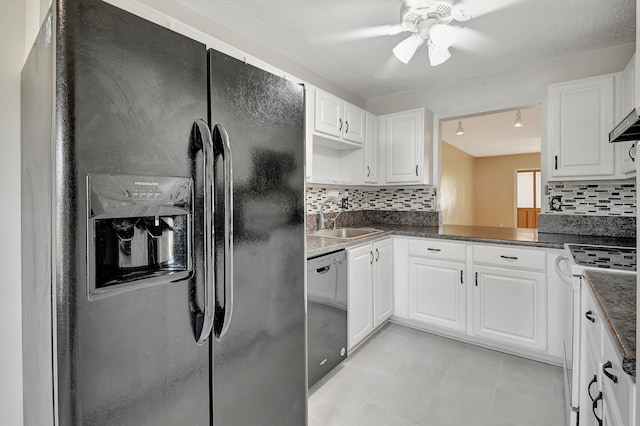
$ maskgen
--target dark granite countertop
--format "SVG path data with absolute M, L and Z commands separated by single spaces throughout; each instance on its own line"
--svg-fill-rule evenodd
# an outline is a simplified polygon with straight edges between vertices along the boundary
M 456 240 L 470 242 L 528 246 L 544 248 L 563 249 L 565 243 L 573 243 L 584 244 L 635 247 L 635 238 L 587 236 L 565 234 L 539 233 L 536 229 L 513 228 L 486 227 L 455 225 L 445 225 L 437 227 L 429 227 L 398 225 L 381 225 L 368 223 L 357 226 L 371 227 L 385 230 L 385 235 L 391 234 L 395 235 Z M 381 233 L 371 238 L 348 241 L 315 237 L 308 233 L 307 244 L 307 257 L 309 258 L 354 246 L 380 237 Z
M 614 339 L 614 344 L 622 361 L 623 370 L 635 378 L 636 364 L 636 274 L 626 274 L 586 270 L 585 276 L 606 319 L 605 323 Z

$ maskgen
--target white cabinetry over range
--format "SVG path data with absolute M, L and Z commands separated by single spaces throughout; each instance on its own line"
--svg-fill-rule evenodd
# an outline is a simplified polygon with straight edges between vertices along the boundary
M 357 346 L 373 331 L 387 320 L 393 314 L 393 266 L 392 239 L 389 237 L 369 244 L 347 249 L 348 265 L 348 345 L 349 351 Z
M 608 143 L 608 134 L 613 128 L 614 124 L 616 73 L 602 76 L 550 85 L 548 89 L 548 144 L 550 176 L 553 179 L 564 179 L 569 180 L 603 178 L 615 178 L 614 151 L 613 145 Z

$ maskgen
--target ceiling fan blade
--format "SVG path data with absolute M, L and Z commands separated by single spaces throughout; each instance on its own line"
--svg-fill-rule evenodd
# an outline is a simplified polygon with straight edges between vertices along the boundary
M 448 48 L 438 47 L 429 39 L 428 48 L 428 55 L 431 66 L 437 66 L 443 63 L 448 60 L 452 56 Z
M 406 64 L 409 62 L 414 55 L 417 49 L 424 43 L 424 39 L 417 34 L 412 34 L 404 40 L 399 43 L 393 50 L 393 52 L 397 59 Z
M 326 45 L 342 43 L 346 42 L 357 41 L 392 35 L 400 33 L 398 32 L 390 35 L 390 28 L 396 25 L 377 25 L 379 26 L 374 26 L 351 30 L 339 33 L 329 34 L 323 33 L 320 37 L 320 35 L 313 40 L 316 44 L 321 45 L 326 44 Z

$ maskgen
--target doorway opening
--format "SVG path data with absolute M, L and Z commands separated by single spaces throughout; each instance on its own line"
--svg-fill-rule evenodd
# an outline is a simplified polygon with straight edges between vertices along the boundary
M 516 218 L 518 228 L 532 228 L 537 229 L 538 225 L 538 214 L 540 213 L 541 199 L 541 172 L 538 168 L 537 170 L 521 170 L 516 172 Z

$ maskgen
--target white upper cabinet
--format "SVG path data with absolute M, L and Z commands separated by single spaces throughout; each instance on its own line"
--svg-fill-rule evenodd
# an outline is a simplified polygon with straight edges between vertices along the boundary
M 344 101 L 334 96 L 322 91 L 315 89 L 315 114 L 314 129 L 318 132 L 337 137 L 342 137 L 343 119 L 343 107 Z
M 343 132 L 342 137 L 347 140 L 357 143 L 362 144 L 365 142 L 366 118 L 366 111 L 351 104 L 345 102 L 343 107 L 344 111 L 343 115 L 344 119 Z
M 616 124 L 622 121 L 635 107 L 635 55 L 627 65 L 620 75 L 618 86 L 620 95 L 619 97 L 619 105 L 615 120 Z M 621 165 L 621 173 L 626 177 L 630 177 L 635 175 L 636 167 L 635 168 L 636 145 L 635 140 L 630 142 L 619 142 L 615 144 L 619 157 L 619 161 Z
M 348 142 L 342 149 L 356 148 L 347 144 L 350 143 L 361 146 L 364 143 L 365 135 L 366 111 L 346 102 L 339 98 L 323 91 L 315 89 L 315 113 L 314 128 L 316 132 L 322 133 L 342 140 Z M 341 149 L 338 145 L 330 144 L 334 149 Z
M 370 113 L 367 113 L 366 120 L 366 126 L 364 150 L 365 161 L 364 180 L 365 183 L 378 184 L 378 134 L 379 136 L 378 130 L 379 122 L 378 117 Z
M 549 86 L 548 93 L 549 121 L 549 132 L 548 137 L 550 177 L 566 180 L 603 178 L 615 178 L 614 149 L 613 145 L 608 143 L 608 134 L 614 127 L 615 91 L 615 73 L 603 76 L 562 83 Z
M 423 159 L 424 147 L 424 108 L 380 116 L 380 136 L 384 147 L 385 157 L 385 183 L 399 183 L 418 184 L 423 183 L 424 165 Z

